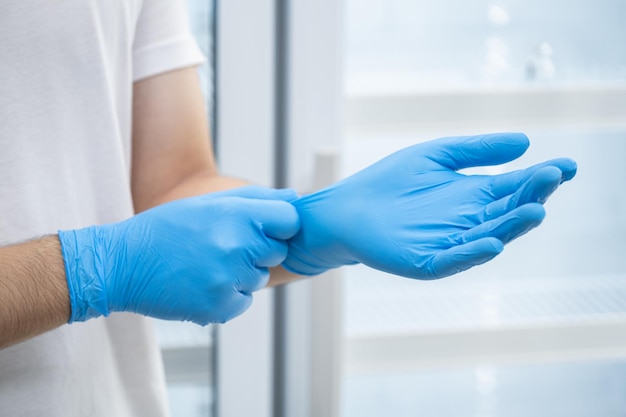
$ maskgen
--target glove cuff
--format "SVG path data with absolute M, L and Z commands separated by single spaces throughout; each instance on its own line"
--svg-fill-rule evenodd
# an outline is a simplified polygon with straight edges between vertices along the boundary
M 281 265 L 283 268 L 292 273 L 305 276 L 313 276 L 321 274 L 327 271 L 330 268 L 326 268 L 312 265 L 289 256 Z
M 58 232 L 64 262 L 70 300 L 71 312 L 68 323 L 79 322 L 104 315 L 108 317 L 109 311 L 106 293 L 106 287 L 103 275 L 103 261 L 99 252 L 99 240 L 96 226 L 83 229 Z
M 340 262 L 334 262 L 330 259 L 321 259 L 306 251 L 302 250 L 292 241 L 290 241 L 288 255 L 284 262 L 280 265 L 286 270 L 293 273 L 306 276 L 313 276 L 321 274 L 331 269 L 337 268 L 346 265 L 354 265 L 361 262 L 343 260 Z

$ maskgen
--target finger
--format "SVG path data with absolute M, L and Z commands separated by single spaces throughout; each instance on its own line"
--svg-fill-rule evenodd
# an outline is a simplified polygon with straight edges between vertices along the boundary
M 220 323 L 224 323 L 231 320 L 236 317 L 244 313 L 251 305 L 253 301 L 253 297 L 252 294 L 248 293 L 237 292 L 230 301 L 228 310 L 224 312 L 224 313 L 217 322 Z
M 545 203 L 550 195 L 558 188 L 562 177 L 562 172 L 557 168 L 553 166 L 548 166 L 542 168 L 535 172 L 529 180 L 525 182 L 512 194 L 488 204 L 485 208 L 483 217 L 485 221 L 496 219 L 516 208 L 528 203 Z
M 488 237 L 492 237 L 496 238 L 505 244 L 526 233 L 533 228 L 541 224 L 545 216 L 545 209 L 540 203 L 529 203 L 515 209 L 498 218 L 481 224 L 464 232 L 461 236 L 460 243 L 470 242 Z
M 561 165 L 558 167 L 562 172 L 562 178 L 561 183 L 573 179 L 577 172 L 577 162 L 569 158 L 561 158 L 559 160 Z
M 221 304 L 219 310 L 216 315 L 213 309 L 208 309 L 202 313 L 192 315 L 186 319 L 202 326 L 205 326 L 212 323 L 218 323 L 222 324 L 240 315 L 248 309 L 252 303 L 253 299 L 252 295 L 248 293 L 244 293 L 234 290 L 234 293 L 229 297 L 227 301 Z
M 560 158 L 548 161 L 532 166 L 528 168 L 494 176 L 492 178 L 491 191 L 495 198 L 501 198 L 513 193 L 524 183 L 530 179 L 536 172 L 547 167 L 555 167 L 562 172 L 560 182 L 568 181 L 574 177 L 577 171 L 577 166 L 576 162 L 568 158 Z
M 279 265 L 286 259 L 288 252 L 288 246 L 286 241 L 271 239 L 273 238 L 266 238 L 265 244 L 261 244 L 259 248 L 255 249 L 257 251 L 255 261 L 255 267 L 274 267 Z
M 246 276 L 240 276 L 237 281 L 235 285 L 235 289 L 241 293 L 246 294 L 250 294 L 263 288 L 267 285 L 269 281 L 270 275 L 268 268 L 264 267 L 258 267 L 250 270 Z
M 293 237 L 299 230 L 300 226 L 299 217 L 296 210 L 291 204 L 284 201 L 270 200 L 260 200 L 242 199 L 242 205 L 245 204 L 244 213 L 249 219 L 259 224 L 262 231 L 268 237 L 283 240 Z
M 291 202 L 298 198 L 297 193 L 291 189 L 275 189 L 257 186 L 246 186 L 223 191 L 207 194 L 207 196 L 215 197 L 228 196 L 233 196 L 245 198 L 267 200 L 279 200 Z
M 502 252 L 504 247 L 502 242 L 495 238 L 490 237 L 477 240 L 448 249 L 434 256 L 429 263 L 428 272 L 431 279 L 437 279 L 452 275 L 466 270 L 489 261 Z
M 425 157 L 436 164 L 435 169 L 442 166 L 448 169 L 457 170 L 472 167 L 490 165 L 496 165 L 511 161 L 519 157 L 527 150 L 529 143 L 527 136 L 522 133 L 498 133 L 475 136 L 454 137 L 439 139 L 425 144 L 427 149 L 421 148 L 420 152 L 426 152 Z

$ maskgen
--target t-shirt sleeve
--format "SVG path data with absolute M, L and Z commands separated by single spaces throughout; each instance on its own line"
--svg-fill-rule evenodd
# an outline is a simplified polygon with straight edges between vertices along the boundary
M 136 81 L 154 75 L 172 70 L 200 64 L 204 61 L 204 57 L 197 44 L 191 32 L 188 19 L 186 0 L 144 0 L 138 18 L 133 45 L 133 80 Z

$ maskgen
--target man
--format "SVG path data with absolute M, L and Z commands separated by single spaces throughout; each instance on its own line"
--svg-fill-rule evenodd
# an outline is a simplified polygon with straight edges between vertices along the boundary
M 213 157 L 195 67 L 203 60 L 188 30 L 183 0 L 26 1 L 5 3 L 0 21 L 0 242 L 0 345 L 0 415 L 93 416 L 166 416 L 165 392 L 159 354 L 147 316 L 201 323 L 223 322 L 245 311 L 257 289 L 338 267 L 360 262 L 393 273 L 422 280 L 444 277 L 489 260 L 502 251 L 504 244 L 540 224 L 545 213 L 541 204 L 562 181 L 572 178 L 577 166 L 565 158 L 496 177 L 465 176 L 455 171 L 471 166 L 503 163 L 522 155 L 529 143 L 523 134 L 504 134 L 439 140 L 402 150 L 356 175 L 312 195 L 298 198 L 292 191 L 247 187 L 239 180 L 219 176 Z

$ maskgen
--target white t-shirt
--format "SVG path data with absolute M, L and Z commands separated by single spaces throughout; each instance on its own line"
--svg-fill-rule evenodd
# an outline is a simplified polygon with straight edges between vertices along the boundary
M 0 14 L 0 244 L 6 244 L 58 231 L 123 220 L 133 214 L 130 186 L 131 106 L 133 81 L 170 70 L 199 64 L 203 58 L 189 31 L 184 0 L 21 0 L 3 2 Z M 108 318 L 68 325 L 12 347 L 0 351 L 0 416 L 92 417 L 167 416 L 167 402 L 161 360 L 150 321 L 143 317 L 127 314 L 115 314 Z

